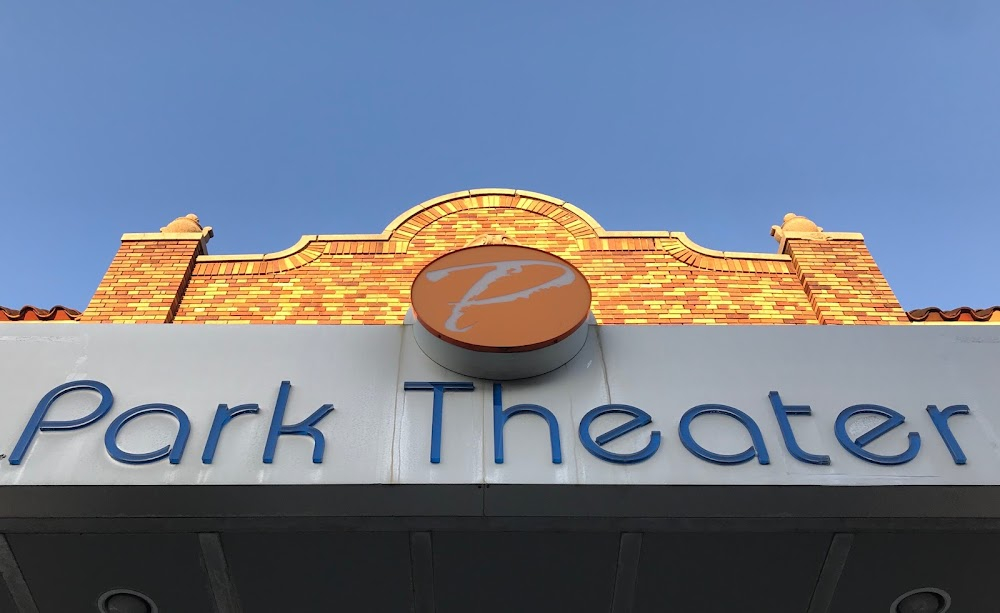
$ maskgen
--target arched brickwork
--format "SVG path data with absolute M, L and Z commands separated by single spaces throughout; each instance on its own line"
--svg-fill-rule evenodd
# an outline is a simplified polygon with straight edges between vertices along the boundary
M 523 210 L 545 217 L 558 224 L 576 239 L 595 238 L 605 231 L 593 218 L 573 205 L 553 197 L 533 192 L 499 189 L 487 189 L 454 193 L 427 201 L 405 212 L 388 225 L 385 231 L 392 239 L 408 241 L 438 219 L 461 211 L 472 210 Z

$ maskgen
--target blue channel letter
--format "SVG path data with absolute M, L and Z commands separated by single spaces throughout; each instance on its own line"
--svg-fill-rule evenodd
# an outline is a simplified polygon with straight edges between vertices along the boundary
M 818 455 L 805 452 L 798 444 L 788 418 L 789 415 L 811 415 L 811 408 L 807 405 L 784 405 L 777 391 L 770 391 L 769 396 L 772 407 L 779 425 L 786 448 L 793 457 L 802 462 L 817 465 L 828 465 L 832 462 L 828 455 Z
M 558 421 L 552 412 L 546 408 L 535 404 L 518 404 L 503 410 L 502 387 L 500 383 L 493 383 L 493 392 L 494 440 L 495 463 L 500 464 L 504 463 L 504 427 L 508 419 L 519 414 L 535 414 L 545 419 L 549 427 L 553 464 L 561 464 L 561 451 Z
M 950 428 L 948 422 L 949 418 L 955 415 L 966 415 L 970 414 L 970 408 L 966 405 L 956 405 L 950 406 L 942 411 L 937 409 L 936 405 L 929 405 L 926 409 L 931 419 L 947 447 L 956 465 L 963 465 L 967 463 L 967 458 Z
M 260 410 L 258 404 L 244 404 L 230 408 L 225 404 L 220 404 L 217 409 L 215 417 L 203 452 L 202 461 L 205 464 L 211 464 L 213 460 L 223 428 L 227 424 L 236 416 L 244 414 L 256 414 Z
M 864 447 L 905 422 L 905 416 L 887 407 L 871 404 L 860 404 L 848 407 L 841 412 L 836 420 L 835 431 L 837 439 L 845 449 L 857 457 L 869 462 L 881 465 L 897 465 L 909 462 L 917 456 L 921 443 L 919 432 L 908 432 L 908 448 L 903 452 L 893 456 L 886 456 L 867 451 Z M 856 439 L 852 439 L 847 432 L 847 423 L 853 416 L 861 414 L 873 414 L 883 416 L 888 419 L 877 425 Z
M 326 403 L 298 424 L 283 425 L 283 418 L 291 387 L 291 382 L 282 380 L 279 390 L 263 456 L 263 463 L 272 464 L 278 440 L 281 435 L 302 435 L 311 437 L 314 442 L 313 463 L 322 463 L 325 446 L 325 439 L 323 434 L 315 427 L 317 423 L 334 410 L 334 406 Z
M 579 426 L 579 437 L 585 449 L 593 455 L 606 461 L 619 464 L 632 464 L 647 460 L 658 450 L 661 440 L 661 433 L 657 431 L 650 432 L 650 442 L 642 449 L 630 454 L 624 454 L 608 451 L 602 446 L 634 430 L 652 423 L 652 418 L 648 413 L 634 406 L 621 404 L 607 404 L 595 408 L 588 412 L 582 419 Z M 608 414 L 624 414 L 633 417 L 633 419 L 593 439 L 590 433 L 590 428 L 593 422 L 601 416 Z
M 29 420 L 9 458 L 9 463 L 13 465 L 20 465 L 37 431 L 73 430 L 85 427 L 99 420 L 106 415 L 111 408 L 114 401 L 112 393 L 108 386 L 101 382 L 93 380 L 81 380 L 64 383 L 54 388 L 41 399 Z M 96 392 L 102 397 L 99 405 L 89 414 L 78 419 L 62 421 L 53 421 L 43 420 L 46 414 L 55 400 L 64 395 L 78 390 L 87 390 Z
M 693 454 L 709 462 L 725 465 L 740 464 L 751 460 L 756 456 L 759 463 L 763 465 L 769 464 L 769 458 L 761 431 L 756 423 L 750 416 L 738 409 L 726 405 L 712 404 L 707 404 L 694 407 L 685 412 L 680 421 L 679 428 L 679 434 L 683 445 Z M 695 441 L 690 431 L 691 425 L 694 419 L 702 415 L 712 413 L 729 416 L 739 421 L 748 431 L 751 437 L 752 445 L 743 452 L 729 455 L 712 452 L 703 447 Z
M 470 382 L 404 382 L 404 391 L 433 391 L 432 423 L 431 440 L 430 461 L 435 464 L 440 463 L 441 449 L 444 394 L 449 391 L 474 391 L 474 384 Z
M 138 406 L 128 410 L 117 417 L 110 425 L 105 434 L 105 446 L 109 455 L 117 461 L 129 464 L 142 464 L 154 462 L 169 456 L 169 464 L 179 464 L 190 432 L 190 420 L 184 411 L 173 405 L 158 403 L 152 403 Z M 121 428 L 130 421 L 144 415 L 153 413 L 162 413 L 171 415 L 178 421 L 179 427 L 173 446 L 168 445 L 154 451 L 145 453 L 132 453 L 124 451 L 117 446 L 117 436 Z

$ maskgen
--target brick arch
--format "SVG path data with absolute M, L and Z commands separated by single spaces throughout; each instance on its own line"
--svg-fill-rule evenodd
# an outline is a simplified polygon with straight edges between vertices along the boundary
M 530 191 L 506 189 L 478 189 L 449 194 L 428 200 L 406 211 L 391 222 L 381 234 L 391 240 L 408 242 L 422 230 L 436 221 L 448 215 L 467 210 L 495 208 L 508 209 L 522 209 L 548 218 L 559 224 L 575 239 L 591 239 L 606 234 L 601 225 L 588 214 L 572 204 L 551 196 Z
M 580 241 L 567 229 L 558 222 L 538 212 L 515 207 L 493 208 L 482 207 L 458 210 L 438 218 L 424 226 L 406 242 L 406 252 L 429 260 L 444 253 L 456 250 L 488 237 L 504 237 L 525 246 L 532 247 L 565 257 L 580 250 Z M 397 241 L 402 244 L 405 237 Z

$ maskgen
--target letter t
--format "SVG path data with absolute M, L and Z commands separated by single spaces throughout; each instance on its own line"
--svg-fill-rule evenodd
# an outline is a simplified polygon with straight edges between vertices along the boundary
M 433 391 L 432 428 L 430 461 L 435 464 L 440 463 L 442 422 L 443 418 L 443 402 L 445 391 L 474 391 L 474 384 L 470 382 L 404 382 L 404 391 Z

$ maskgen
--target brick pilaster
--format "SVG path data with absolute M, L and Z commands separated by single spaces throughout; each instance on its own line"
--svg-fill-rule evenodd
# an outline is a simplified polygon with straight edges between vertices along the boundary
M 886 324 L 909 323 L 906 314 L 871 255 L 861 234 L 852 233 L 801 232 L 784 232 L 781 242 L 781 252 L 791 257 L 794 269 L 821 324 Z
M 205 253 L 205 244 L 211 236 L 211 228 L 202 232 L 125 234 L 118 252 L 79 321 L 97 323 L 172 323 L 198 256 Z

